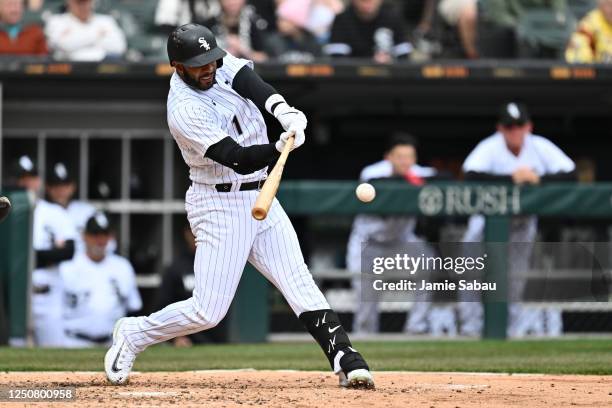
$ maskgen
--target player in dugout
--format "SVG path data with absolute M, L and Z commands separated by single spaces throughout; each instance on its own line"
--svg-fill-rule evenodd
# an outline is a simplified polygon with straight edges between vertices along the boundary
M 511 101 L 501 106 L 497 124 L 497 132 L 480 142 L 468 156 L 463 165 L 466 180 L 511 182 L 517 185 L 536 185 L 549 181 L 576 181 L 575 164 L 563 151 L 552 142 L 544 137 L 533 134 L 533 122 L 525 105 Z M 530 215 L 513 217 L 510 228 L 509 277 L 509 321 L 507 331 L 509 337 L 521 337 L 528 334 L 556 336 L 562 333 L 561 311 L 555 308 L 543 308 L 519 305 L 526 283 L 525 277 L 518 276 L 528 273 L 533 246 L 537 232 L 537 217 Z M 465 291 L 459 291 L 459 315 L 462 335 L 480 335 L 483 324 L 483 309 L 476 294 Z M 474 215 L 469 218 L 468 228 L 463 238 L 463 242 L 481 242 L 484 237 L 485 219 L 483 215 Z
M 131 312 L 136 312 L 143 306 L 136 282 L 134 270 L 128 260 L 118 255 L 108 253 L 107 247 L 113 236 L 109 220 L 105 214 L 97 212 L 87 220 L 83 233 L 85 248 L 83 252 L 76 255 L 71 261 L 61 263 L 59 268 L 63 291 L 63 324 L 65 337 L 62 344 L 63 347 L 93 347 L 110 343 L 115 321 Z
M 379 303 L 377 294 L 372 290 L 366 293 L 361 280 L 361 259 L 365 248 L 368 257 L 380 256 L 396 245 L 419 254 L 424 253 L 432 253 L 433 249 L 417 233 L 417 216 L 383 216 L 368 214 L 363 214 L 355 217 L 348 243 L 346 261 L 348 270 L 355 275 L 352 281 L 352 285 L 360 299 L 355 312 L 353 332 L 359 334 L 377 333 L 380 329 L 379 320 Z M 413 186 L 423 186 L 429 179 L 445 177 L 434 168 L 417 165 L 417 141 L 412 135 L 402 132 L 395 132 L 389 139 L 384 155 L 384 159 L 365 167 L 360 174 L 360 182 L 368 182 L 377 180 L 392 179 L 404 180 Z M 428 294 L 422 291 L 414 302 L 404 325 L 404 332 L 412 334 L 424 334 L 431 331 L 432 326 L 441 326 L 442 321 L 432 322 L 429 314 L 431 303 Z M 444 331 L 453 332 L 453 326 Z

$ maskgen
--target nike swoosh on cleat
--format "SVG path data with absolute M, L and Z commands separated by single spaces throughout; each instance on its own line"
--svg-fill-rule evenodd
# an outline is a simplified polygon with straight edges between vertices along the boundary
M 333 328 L 328 328 L 328 332 L 331 333 L 335 332 L 337 329 L 341 327 L 341 325 L 339 325 Z
M 111 369 L 114 373 L 118 373 L 120 370 L 119 368 L 118 370 L 116 363 L 117 365 L 118 359 L 119 357 L 124 344 L 121 344 L 121 345 L 118 350 L 118 352 L 115 358 L 111 367 Z

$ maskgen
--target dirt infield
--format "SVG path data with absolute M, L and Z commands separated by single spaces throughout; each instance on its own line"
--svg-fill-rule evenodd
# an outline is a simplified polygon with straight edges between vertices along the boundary
M 221 407 L 366 407 L 370 408 L 387 407 L 548 407 L 612 407 L 612 383 L 610 377 L 596 376 L 573 376 L 440 373 L 407 373 L 381 372 L 375 373 L 377 389 L 373 391 L 339 389 L 335 375 L 320 372 L 264 371 L 245 370 L 241 371 L 214 371 L 150 373 L 134 373 L 128 386 L 112 386 L 107 384 L 102 373 L 44 372 L 13 372 L 0 374 L 0 387 L 46 388 L 76 386 L 77 403 L 29 403 L 28 406 L 104 406 L 117 407 L 134 406 L 143 407 L 166 406 Z M 0 402 L 0 406 L 16 407 L 21 404 Z

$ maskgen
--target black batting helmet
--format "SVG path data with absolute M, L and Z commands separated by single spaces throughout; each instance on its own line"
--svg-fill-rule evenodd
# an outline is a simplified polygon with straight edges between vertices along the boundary
M 167 44 L 167 51 L 170 62 L 174 61 L 182 64 L 188 67 L 196 67 L 206 65 L 216 60 L 219 68 L 223 62 L 223 57 L 227 54 L 224 50 L 218 47 L 216 39 L 213 33 L 206 27 L 202 25 L 190 23 L 177 28 L 170 34 Z

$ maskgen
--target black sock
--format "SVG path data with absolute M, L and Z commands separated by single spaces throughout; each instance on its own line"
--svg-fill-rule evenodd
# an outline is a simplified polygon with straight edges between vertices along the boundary
M 362 368 L 369 369 L 365 361 L 357 351 L 353 348 L 349 338 L 342 325 L 337 314 L 332 309 L 324 309 L 315 311 L 305 312 L 300 315 L 299 319 L 304 325 L 308 331 L 319 344 L 329 361 L 331 367 L 333 371 L 337 372 L 338 368 L 335 363 L 336 356 L 341 352 L 338 363 L 345 374 L 355 369 Z

